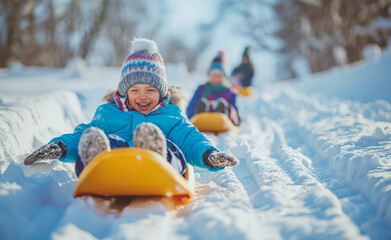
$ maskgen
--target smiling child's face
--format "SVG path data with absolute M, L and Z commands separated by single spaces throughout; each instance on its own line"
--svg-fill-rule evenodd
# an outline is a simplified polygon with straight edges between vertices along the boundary
M 154 86 L 147 84 L 135 84 L 128 89 L 127 93 L 130 105 L 131 105 L 133 109 L 140 113 L 145 114 L 149 113 L 159 102 L 160 97 L 160 93 Z
M 225 79 L 225 77 L 223 73 L 219 70 L 212 70 L 209 75 L 209 82 L 214 85 L 219 85 L 224 83 Z

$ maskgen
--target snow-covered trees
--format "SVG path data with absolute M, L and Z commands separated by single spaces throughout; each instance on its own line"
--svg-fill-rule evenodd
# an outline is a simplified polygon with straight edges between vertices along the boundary
M 300 0 L 284 1 L 280 0 L 274 6 L 275 12 L 281 28 L 275 33 L 283 42 L 283 47 L 279 50 L 285 57 L 281 69 L 291 69 L 293 56 L 303 55 L 308 62 L 312 72 L 324 71 L 333 67 L 357 61 L 363 58 L 362 54 L 365 47 L 369 44 L 375 44 L 382 48 L 386 47 L 391 36 L 391 0 L 359 0 L 355 1 L 345 0 Z M 292 70 L 289 77 L 295 77 L 294 72 Z

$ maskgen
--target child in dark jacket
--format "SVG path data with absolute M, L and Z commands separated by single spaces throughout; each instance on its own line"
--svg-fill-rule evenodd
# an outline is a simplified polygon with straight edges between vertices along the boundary
M 236 103 L 236 99 L 237 95 L 231 89 L 231 84 L 227 81 L 228 76 L 223 51 L 219 51 L 213 61 L 208 71 L 209 78 L 208 82 L 198 87 L 188 105 L 187 110 L 187 115 L 189 119 L 198 113 L 205 112 L 220 112 L 226 114 L 234 124 L 234 125 L 238 126 L 240 122 L 238 113 L 238 109 Z
M 247 87 L 252 86 L 252 81 L 254 74 L 254 69 L 253 64 L 250 60 L 250 48 L 246 47 L 243 53 L 242 58 L 242 62 L 235 68 L 234 69 L 232 73 L 232 81 L 234 85 L 238 85 L 242 87 Z
M 100 153 L 116 148 L 125 147 L 139 147 L 148 149 L 156 152 L 166 159 L 182 174 L 186 171 L 188 162 L 192 165 L 211 170 L 218 170 L 228 166 L 236 166 L 239 160 L 229 153 L 221 152 L 201 133 L 190 123 L 180 108 L 172 103 L 166 76 L 164 62 L 154 41 L 144 39 L 134 39 L 132 43 L 129 56 L 124 60 L 121 71 L 121 78 L 117 90 L 108 97 L 109 101 L 98 107 L 91 123 L 78 125 L 72 133 L 55 138 L 32 153 L 24 161 L 25 165 L 29 165 L 43 159 L 58 159 L 64 162 L 76 162 L 75 169 L 78 176 L 85 166 Z

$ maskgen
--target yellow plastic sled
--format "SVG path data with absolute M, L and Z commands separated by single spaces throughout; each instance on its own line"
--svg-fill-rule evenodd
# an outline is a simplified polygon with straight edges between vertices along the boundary
M 239 90 L 239 94 L 241 94 L 243 96 L 249 96 L 253 95 L 254 90 L 253 89 L 250 85 L 249 87 L 241 87 Z
M 203 113 L 199 113 L 192 117 L 190 120 L 195 127 L 201 132 L 209 132 L 216 133 L 225 132 L 231 130 L 235 128 L 235 126 L 232 122 L 226 115 L 222 113 L 212 112 L 207 112 Z
M 237 93 L 243 96 L 250 96 L 254 94 L 254 90 L 253 87 L 250 86 L 246 87 L 242 87 L 237 85 L 233 87 L 235 89 Z
M 109 152 L 102 153 L 95 157 L 83 170 L 80 175 L 73 194 L 75 198 L 86 195 L 95 196 L 156 196 L 171 197 L 178 201 L 186 202 L 194 197 L 194 182 L 189 182 L 182 176 L 164 159 L 158 154 L 150 150 L 138 148 L 121 148 L 114 149 Z M 190 164 L 187 171 L 192 171 Z M 189 172 L 185 172 L 185 176 L 189 176 Z

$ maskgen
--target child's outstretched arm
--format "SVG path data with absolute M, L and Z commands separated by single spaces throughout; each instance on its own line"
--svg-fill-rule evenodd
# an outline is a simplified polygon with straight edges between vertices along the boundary
M 167 138 L 171 140 L 181 149 L 185 156 L 188 163 L 192 165 L 207 169 L 213 171 L 217 171 L 225 167 L 234 166 L 238 164 L 240 161 L 229 153 L 224 152 L 220 152 L 208 138 L 204 134 L 199 132 L 196 127 L 194 127 L 186 117 L 180 108 L 176 107 L 178 112 L 174 114 L 179 118 L 183 118 L 176 125 L 168 134 Z
M 61 157 L 66 155 L 67 151 L 68 151 L 66 145 L 65 145 L 61 142 L 53 142 L 55 143 L 47 144 L 43 145 L 28 156 L 26 157 L 24 161 L 24 165 L 31 165 L 38 161 L 48 159 L 57 159 Z
M 227 152 L 219 152 L 214 150 L 210 150 L 206 152 L 205 152 L 203 156 L 203 160 L 205 164 L 206 165 L 212 168 L 216 168 L 229 167 L 235 166 L 239 164 L 239 160 L 234 156 L 231 154 Z
M 197 102 L 198 102 L 201 89 L 201 86 L 199 86 L 196 90 L 194 94 L 187 107 L 186 112 L 187 116 L 189 119 L 195 115 L 196 113 L 195 109 L 196 107 Z
M 104 118 L 103 109 L 102 105 L 97 108 L 95 115 L 92 120 L 89 124 L 79 124 L 75 129 L 73 133 L 68 134 L 64 134 L 58 137 L 53 138 L 49 143 L 42 146 L 36 150 L 25 159 L 24 162 L 25 165 L 30 165 L 40 160 L 49 159 L 58 159 L 63 162 L 75 162 L 78 156 L 78 146 L 81 135 L 85 130 L 93 126 L 97 127 L 103 130 L 103 131 L 107 131 L 107 125 Z

